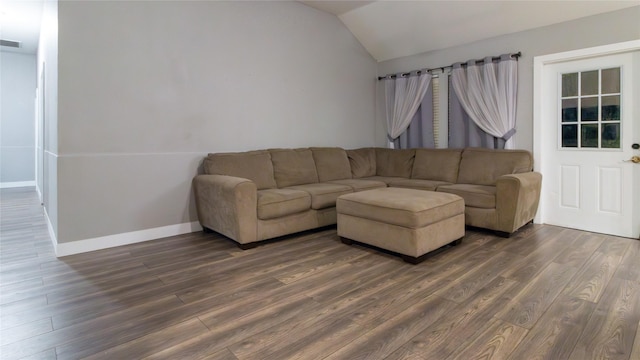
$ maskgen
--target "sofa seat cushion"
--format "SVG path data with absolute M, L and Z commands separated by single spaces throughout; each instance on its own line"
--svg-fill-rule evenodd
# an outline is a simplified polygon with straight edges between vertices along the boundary
M 311 208 L 311 197 L 309 193 L 304 191 L 289 189 L 268 189 L 257 191 L 257 215 L 260 220 L 267 220 L 301 212 Z
M 450 194 L 398 188 L 385 188 L 353 193 L 342 197 L 338 200 L 337 213 L 347 215 L 393 225 L 414 229 L 421 228 L 461 214 L 464 210 L 464 204 L 461 198 Z
M 380 176 L 369 176 L 371 177 L 362 178 L 365 180 L 381 182 L 385 183 L 388 187 L 391 182 L 403 179 L 402 177 L 381 176 Z
M 354 192 L 359 191 L 369 190 L 377 188 L 383 188 L 388 187 L 386 183 L 381 181 L 360 179 L 346 179 L 342 180 L 329 181 L 331 183 L 350 186 Z
M 410 188 L 421 190 L 435 191 L 438 186 L 453 184 L 452 183 L 443 181 L 428 180 L 416 179 L 409 179 L 400 178 L 391 180 L 388 184 L 390 188 L 391 187 Z
M 354 192 L 351 187 L 346 185 L 329 183 L 317 183 L 315 184 L 311 184 L 292 186 L 287 189 L 290 189 L 304 191 L 310 194 L 311 198 L 311 208 L 316 210 L 335 206 L 337 198 L 342 195 Z
M 492 186 L 469 184 L 453 184 L 451 185 L 445 185 L 437 187 L 437 191 L 441 192 L 445 192 L 457 195 L 463 198 L 466 206 L 489 209 L 495 209 L 496 205 L 496 187 Z

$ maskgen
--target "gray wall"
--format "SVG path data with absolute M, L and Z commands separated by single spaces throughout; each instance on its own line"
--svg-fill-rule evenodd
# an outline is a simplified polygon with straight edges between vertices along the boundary
M 513 52 L 522 51 L 523 55 L 519 60 L 518 69 L 519 75 L 517 121 L 517 132 L 515 136 L 516 147 L 531 150 L 533 149 L 533 58 L 537 56 L 632 40 L 640 39 L 640 6 L 614 12 L 593 16 L 572 21 L 498 37 L 465 45 L 387 61 L 379 63 L 378 70 L 379 75 L 417 69 L 443 66 L 456 62 Z M 382 82 L 379 82 L 377 89 L 378 99 L 376 129 L 376 141 L 379 146 L 387 145 L 385 118 L 383 109 L 384 97 Z
M 0 100 L 0 183 L 4 186 L 11 186 L 17 183 L 34 183 L 35 179 L 35 109 L 34 105 L 36 84 L 36 55 L 23 54 L 3 51 L 0 54 Z
M 320 146 L 361 147 L 375 142 L 375 89 L 376 63 L 342 23 L 334 16 L 294 2 L 149 2 L 59 2 L 57 150 L 57 238 L 60 243 L 195 221 L 196 217 L 190 185 L 202 159 L 208 152 L 235 151 L 273 147 Z

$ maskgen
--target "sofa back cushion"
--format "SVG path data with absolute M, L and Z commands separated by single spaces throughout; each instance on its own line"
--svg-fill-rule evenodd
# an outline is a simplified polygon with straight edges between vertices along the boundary
M 532 171 L 533 163 L 533 159 L 531 153 L 525 150 L 496 150 L 476 148 L 465 148 L 462 155 L 457 183 L 466 184 L 489 185 L 495 185 L 498 177 L 503 175 L 520 173 Z
M 345 149 L 334 147 L 312 147 L 311 149 L 317 172 L 319 182 L 325 182 L 335 180 L 352 179 L 350 164 Z
M 346 150 L 351 169 L 351 173 L 353 178 L 358 178 L 374 176 L 376 175 L 376 156 L 374 148 L 362 148 L 358 149 Z
M 376 155 L 376 175 L 381 176 L 402 177 L 410 179 L 415 156 L 415 149 L 399 149 L 377 148 L 375 149 Z
M 274 170 L 274 175 L 278 188 L 288 187 L 289 186 L 309 184 L 318 182 L 318 176 L 315 164 L 311 150 L 307 148 L 302 148 L 298 149 L 273 149 L 269 150 Z
M 417 179 L 443 181 L 452 183 L 456 182 L 458 175 L 462 149 L 426 149 L 422 148 L 415 150 L 415 158 L 412 171 L 411 178 Z
M 254 181 L 258 190 L 276 188 L 276 182 L 274 178 L 274 169 L 272 165 L 270 152 L 264 151 L 252 151 L 236 153 L 223 153 L 209 154 L 204 161 L 203 167 L 206 174 L 215 175 L 226 175 L 244 178 Z

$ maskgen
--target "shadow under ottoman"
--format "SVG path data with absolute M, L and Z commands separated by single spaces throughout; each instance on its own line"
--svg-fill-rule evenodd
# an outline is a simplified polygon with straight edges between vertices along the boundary
M 453 194 L 402 188 L 383 188 L 358 192 L 340 196 L 336 201 L 337 219 L 337 232 L 345 244 L 350 244 L 352 240 L 401 254 L 404 261 L 415 264 L 419 263 L 425 254 L 453 242 L 456 246 L 465 235 L 464 202 L 462 198 Z

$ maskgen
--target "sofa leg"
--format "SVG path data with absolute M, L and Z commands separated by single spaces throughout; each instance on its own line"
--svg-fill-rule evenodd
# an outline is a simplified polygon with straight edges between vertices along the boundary
M 241 244 L 243 243 L 237 243 L 237 245 L 240 249 L 245 250 L 251 249 L 257 247 L 258 244 L 254 242 L 252 243 L 247 243 Z
M 464 238 L 460 238 L 456 240 L 454 240 L 454 241 L 450 243 L 450 245 L 455 246 L 457 246 L 461 244 L 463 239 Z
M 352 245 L 353 243 L 354 242 L 350 239 L 344 237 L 340 237 L 342 243 L 348 245 Z
M 415 257 L 401 254 L 401 257 L 404 262 L 414 265 L 418 264 L 424 260 L 424 257 Z
M 203 226 L 203 232 L 207 234 L 209 233 L 213 233 L 214 231 L 208 228 Z
M 506 238 L 510 238 L 511 237 L 513 233 L 506 232 L 500 231 L 495 231 L 495 234 L 500 237 Z

